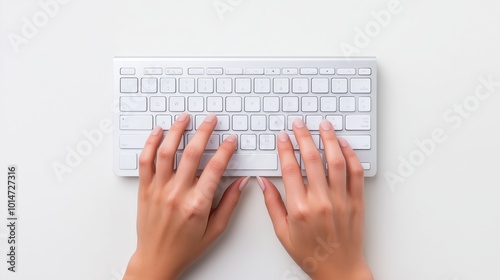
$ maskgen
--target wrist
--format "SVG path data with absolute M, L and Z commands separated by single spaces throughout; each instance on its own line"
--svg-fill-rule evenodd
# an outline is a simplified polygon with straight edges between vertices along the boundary
M 169 272 L 169 267 L 163 264 L 159 264 L 155 262 L 150 262 L 134 254 L 131 258 L 128 264 L 123 280 L 176 280 L 180 276 L 170 271 Z

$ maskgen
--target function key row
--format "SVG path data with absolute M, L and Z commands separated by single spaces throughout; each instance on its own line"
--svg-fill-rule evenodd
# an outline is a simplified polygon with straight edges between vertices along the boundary
M 210 68 L 193 67 L 187 69 L 187 74 L 190 75 L 267 75 L 333 75 L 341 75 L 352 76 L 357 74 L 361 76 L 369 76 L 372 72 L 371 68 L 361 68 L 357 69 L 353 68 L 317 68 L 313 67 L 295 68 L 216 68 L 218 67 Z M 184 75 L 184 69 L 179 67 L 171 67 L 167 68 L 155 67 L 151 67 L 147 68 L 143 68 L 143 75 Z M 123 67 L 119 69 L 121 75 L 136 75 L 136 69 L 132 67 Z

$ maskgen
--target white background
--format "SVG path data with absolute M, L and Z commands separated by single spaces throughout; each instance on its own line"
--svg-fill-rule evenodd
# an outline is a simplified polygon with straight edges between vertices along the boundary
M 23 18 L 30 20 L 44 12 L 38 1 L 2 0 L 0 6 L 0 168 L 2 189 L 0 197 L 0 279 L 120 279 L 135 245 L 135 222 L 137 179 L 117 178 L 112 171 L 112 136 L 108 132 L 79 165 L 59 181 L 52 167 L 55 162 L 66 164 L 67 148 L 74 149 L 85 139 L 83 132 L 99 128 L 99 122 L 112 119 L 112 60 L 114 56 L 237 55 L 274 56 L 343 56 L 342 45 L 357 47 L 353 55 L 377 56 L 379 69 L 379 174 L 374 178 L 366 180 L 366 256 L 376 278 L 387 280 L 452 280 L 499 279 L 500 243 L 499 165 L 500 151 L 500 86 L 494 87 L 486 98 L 479 101 L 473 97 L 482 77 L 500 82 L 500 11 L 498 1 L 459 1 L 401 0 L 399 9 L 383 27 L 375 23 L 373 14 L 387 9 L 388 0 L 364 1 L 232 0 L 232 10 L 219 15 L 212 0 L 182 1 L 68 1 L 28 38 L 12 43 L 14 36 L 22 36 Z M 275 237 L 256 180 L 251 179 L 228 230 L 202 258 L 186 272 L 182 279 L 304 279 Z M 6 207 L 6 165 L 16 163 L 19 169 L 18 216 L 18 273 L 7 272 L 5 260 L 7 252 Z M 415 141 L 430 137 L 435 128 L 443 130 L 446 140 L 436 145 L 433 152 L 421 158 Z M 391 186 L 386 174 L 398 175 L 401 157 L 407 160 L 411 155 L 416 166 L 411 175 L 406 174 Z M 462 116 L 450 110 L 465 102 L 470 111 Z M 372 28 L 368 39 L 360 43 L 358 29 Z M 281 180 L 274 180 L 282 190 Z M 454 119 L 443 119 L 445 113 Z

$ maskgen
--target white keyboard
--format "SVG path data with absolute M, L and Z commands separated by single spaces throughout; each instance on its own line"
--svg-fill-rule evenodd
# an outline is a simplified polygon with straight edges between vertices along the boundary
M 149 134 L 155 125 L 161 126 L 166 134 L 176 117 L 183 112 L 191 114 L 191 122 L 182 139 L 176 157 L 176 165 L 180 160 L 184 148 L 208 113 L 215 113 L 218 118 L 218 124 L 208 143 L 199 167 L 201 171 L 226 137 L 232 134 L 238 135 L 238 147 L 225 172 L 225 176 L 281 176 L 276 143 L 277 134 L 283 130 L 288 132 L 296 149 L 296 156 L 305 176 L 304 167 L 291 127 L 294 118 L 301 118 L 310 130 L 316 147 L 323 153 L 323 145 L 319 133 L 319 123 L 326 118 L 332 122 L 337 134 L 349 142 L 359 157 L 365 170 L 365 176 L 370 177 L 377 173 L 377 67 L 376 58 L 295 57 L 118 57 L 114 61 L 114 93 L 120 105 L 114 115 L 114 172 L 119 176 L 138 176 L 138 158 Z

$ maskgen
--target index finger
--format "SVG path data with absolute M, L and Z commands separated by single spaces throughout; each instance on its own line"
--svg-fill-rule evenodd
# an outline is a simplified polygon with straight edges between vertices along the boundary
M 282 131 L 278 136 L 278 152 L 280 160 L 281 169 L 282 177 L 286 193 L 287 206 L 289 201 L 296 201 L 300 197 L 304 197 L 306 193 L 301 171 L 296 158 L 292 144 L 288 135 L 286 132 Z

